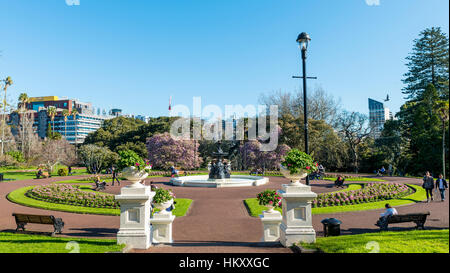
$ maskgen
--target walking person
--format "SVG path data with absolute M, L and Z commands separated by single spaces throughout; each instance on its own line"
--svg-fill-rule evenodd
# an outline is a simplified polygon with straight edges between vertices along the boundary
M 434 181 L 433 177 L 431 176 L 429 171 L 427 171 L 426 174 L 423 179 L 424 182 L 422 186 L 426 191 L 427 199 L 427 203 L 429 203 L 431 197 L 431 201 L 434 201 L 433 197 Z
M 114 186 L 114 182 L 117 181 L 117 182 L 120 187 L 120 181 L 117 176 L 117 172 L 115 167 L 113 167 L 111 168 L 112 174 L 112 186 Z
M 436 181 L 435 188 L 436 186 L 436 191 L 439 190 L 441 195 L 441 202 L 444 202 L 445 200 L 445 192 L 447 188 L 448 190 L 448 185 L 446 180 L 444 179 L 442 174 L 440 174 L 438 179 Z

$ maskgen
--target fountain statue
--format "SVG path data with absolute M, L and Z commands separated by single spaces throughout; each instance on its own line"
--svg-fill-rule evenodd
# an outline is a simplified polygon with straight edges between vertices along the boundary
M 220 141 L 219 141 L 216 143 L 217 147 L 217 152 L 211 153 L 214 158 L 214 160 L 208 165 L 209 173 L 209 179 L 227 179 L 231 178 L 231 166 L 228 162 L 223 160 L 225 158 L 230 155 L 227 153 L 223 152 L 223 151 L 221 147 L 222 142 Z
M 216 143 L 217 151 L 212 153 L 213 160 L 208 165 L 209 175 L 201 176 L 193 176 L 175 177 L 171 179 L 171 184 L 176 186 L 197 187 L 214 187 L 218 188 L 223 187 L 238 187 L 259 186 L 269 182 L 269 178 L 255 176 L 241 175 L 231 175 L 231 164 L 229 158 L 237 153 L 240 146 L 240 142 L 236 140 L 233 144 L 228 153 L 223 151 L 222 146 L 222 141 L 218 140 Z

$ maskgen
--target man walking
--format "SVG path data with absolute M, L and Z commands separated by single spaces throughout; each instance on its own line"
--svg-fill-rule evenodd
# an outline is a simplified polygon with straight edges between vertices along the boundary
M 114 183 L 116 179 L 118 184 L 120 187 L 120 181 L 117 176 L 116 168 L 114 166 L 111 168 L 112 172 L 112 186 L 114 186 Z
M 447 188 L 448 190 L 448 185 L 446 180 L 444 179 L 442 174 L 440 174 L 438 179 L 436 181 L 436 189 L 439 189 L 441 196 L 441 201 L 444 202 L 445 200 L 445 192 Z
M 432 192 L 434 188 L 434 180 L 432 176 L 431 177 L 430 172 L 427 171 L 425 176 L 423 179 L 424 182 L 422 186 L 426 191 L 427 199 L 427 203 L 431 202 L 430 201 L 430 197 L 431 197 L 431 201 L 433 201 L 433 194 Z

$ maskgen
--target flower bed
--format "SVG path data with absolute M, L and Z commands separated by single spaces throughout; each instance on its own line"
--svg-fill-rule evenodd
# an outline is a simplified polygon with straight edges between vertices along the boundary
M 326 193 L 318 195 L 316 199 L 312 201 L 312 207 L 323 207 L 338 206 L 353 205 L 357 204 L 374 202 L 393 199 L 400 198 L 409 195 L 413 193 L 413 189 L 412 189 L 406 185 L 397 183 L 370 183 L 365 185 L 362 189 L 344 192 Z
M 119 203 L 114 200 L 114 195 L 108 194 L 91 192 L 87 192 L 82 190 L 77 186 L 68 185 L 62 184 L 53 184 L 51 185 L 37 186 L 27 192 L 26 196 L 34 199 L 51 203 L 72 205 L 74 206 L 78 206 L 96 208 L 106 208 L 115 209 L 119 208 Z

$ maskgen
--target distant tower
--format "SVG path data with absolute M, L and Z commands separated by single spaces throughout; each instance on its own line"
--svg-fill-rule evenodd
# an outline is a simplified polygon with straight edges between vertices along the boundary
M 370 124 L 373 128 L 373 130 L 372 134 L 374 138 L 376 138 L 380 137 L 382 131 L 385 123 L 388 120 L 392 120 L 393 116 L 389 109 L 384 106 L 384 104 L 378 101 L 369 98 L 369 120 Z

